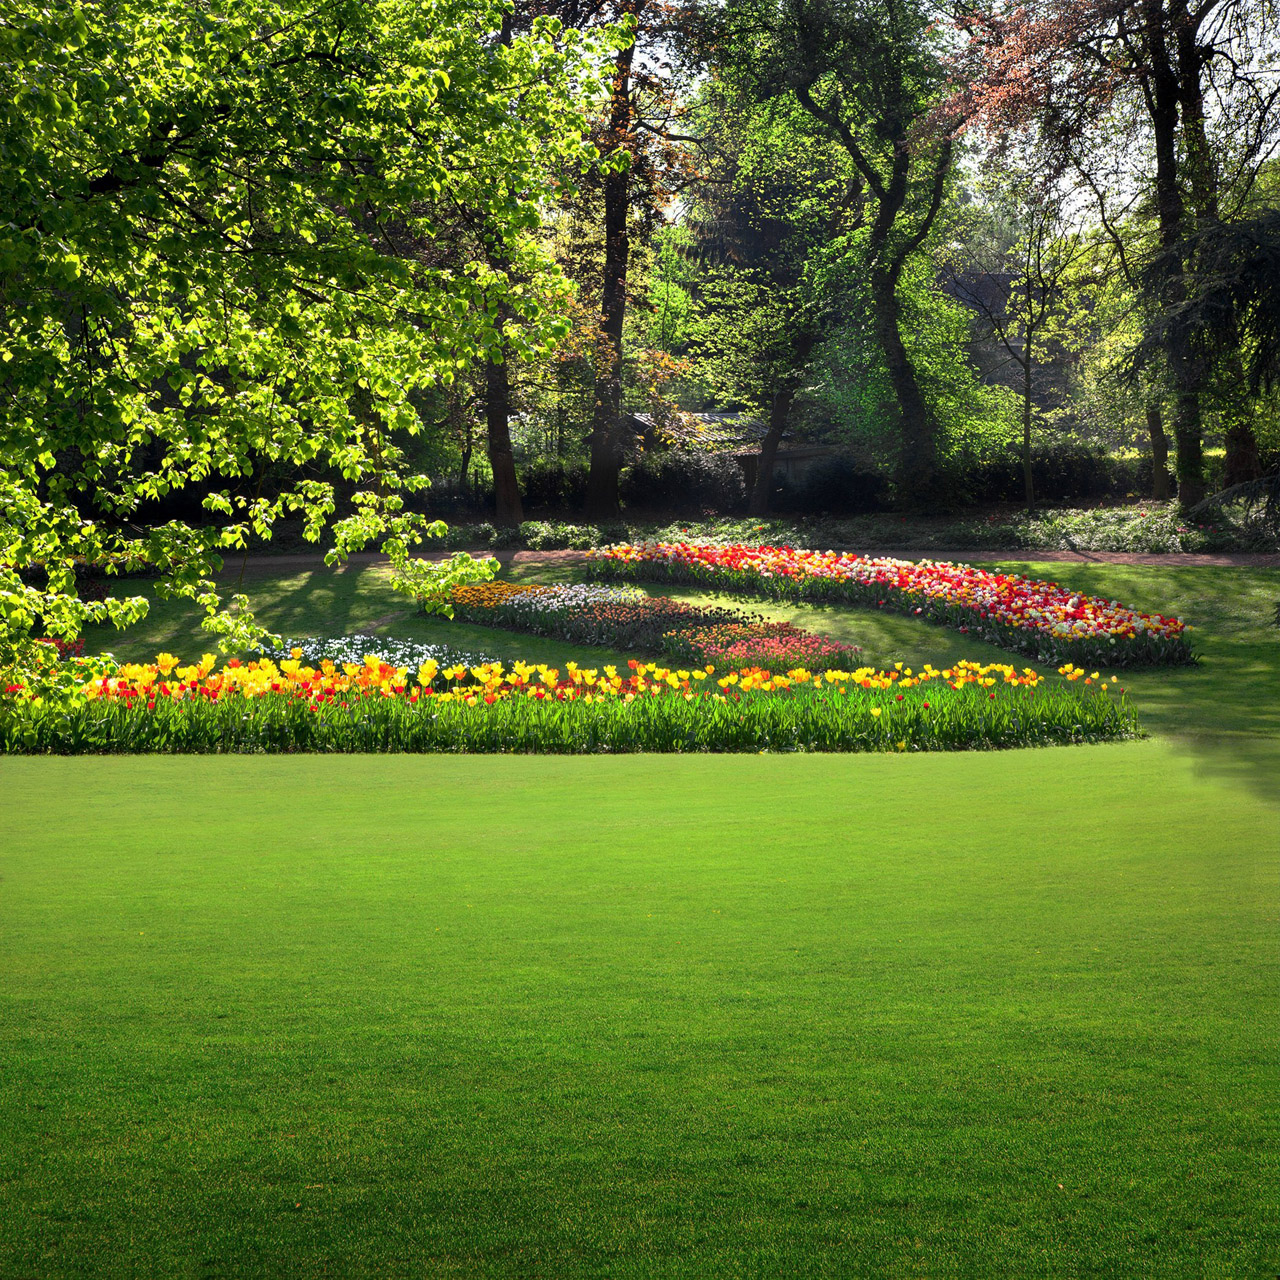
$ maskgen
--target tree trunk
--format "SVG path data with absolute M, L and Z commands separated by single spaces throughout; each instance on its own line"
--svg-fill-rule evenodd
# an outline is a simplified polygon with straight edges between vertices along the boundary
M 1225 433 L 1225 471 L 1223 481 L 1223 488 L 1259 479 L 1264 474 L 1258 442 L 1250 424 L 1237 410 L 1232 409 Z
M 1165 305 L 1173 310 L 1176 319 L 1169 325 L 1167 355 L 1174 390 L 1174 433 L 1179 496 L 1182 506 L 1193 506 L 1206 496 L 1202 447 L 1203 436 L 1200 401 L 1204 373 L 1196 351 L 1195 335 L 1177 316 L 1177 309 L 1186 301 L 1187 289 L 1181 245 L 1186 231 L 1186 213 L 1178 169 L 1178 145 L 1177 130 L 1181 87 L 1168 48 L 1166 22 L 1190 21 L 1183 2 L 1176 0 L 1167 18 L 1162 0 L 1143 0 L 1143 14 L 1150 57 L 1150 108 L 1156 161 L 1155 188 L 1160 246 L 1169 252 L 1172 276 L 1167 285 Z
M 461 465 L 459 472 L 459 486 L 464 500 L 468 495 L 468 475 L 472 459 L 473 445 L 469 435 L 463 445 Z
M 461 494 L 465 499 L 468 490 L 467 479 L 473 452 L 473 433 L 472 424 L 465 410 L 459 388 L 459 384 L 455 383 L 453 390 L 449 393 L 447 415 L 451 433 L 459 439 L 462 453 L 458 477 L 458 484 Z
M 1207 494 L 1203 460 L 1203 435 L 1199 397 L 1195 392 L 1180 391 L 1175 399 L 1174 434 L 1179 503 L 1184 507 L 1192 507 L 1202 501 Z
M 621 465 L 620 420 L 622 401 L 622 339 L 625 317 L 629 246 L 628 215 L 628 169 L 607 172 L 603 184 L 605 248 L 600 326 L 607 355 L 596 374 L 595 405 L 590 442 L 590 468 L 587 490 L 587 516 L 591 519 L 612 519 L 619 514 L 618 478 Z M 625 146 L 631 127 L 632 105 L 630 91 L 633 45 L 618 53 L 612 85 L 609 134 L 614 149 Z
M 1168 441 L 1164 428 L 1160 406 L 1153 402 L 1146 406 L 1146 421 L 1151 445 L 1152 463 L 1152 499 L 1158 501 L 1167 501 L 1170 497 L 1170 479 L 1168 469 Z
M 794 335 L 791 355 L 794 373 L 772 390 L 768 427 L 761 448 L 757 470 L 749 501 L 749 515 L 763 515 L 767 513 L 771 499 L 777 451 L 788 429 L 791 411 L 804 369 L 817 339 L 817 334 L 802 325 L 795 325 L 792 331 Z
M 1198 38 L 1198 24 L 1182 13 L 1176 29 L 1179 83 L 1179 103 L 1182 119 L 1183 163 L 1198 227 L 1215 224 L 1220 219 L 1219 178 L 1206 128 L 1202 74 L 1204 62 Z M 1229 352 L 1220 373 L 1229 398 L 1225 412 L 1225 462 L 1224 487 L 1257 479 L 1263 474 L 1260 453 L 1252 425 L 1239 407 L 1245 383 L 1237 335 L 1228 332 L 1226 342 Z
M 1022 408 L 1023 428 L 1023 443 L 1022 456 L 1026 507 L 1029 514 L 1035 511 L 1035 497 L 1032 464 L 1032 374 L 1033 368 L 1031 339 L 1029 333 L 1025 342 L 1022 362 L 1023 374 L 1023 404 Z
M 486 367 L 486 413 L 487 451 L 493 475 L 495 502 L 494 523 L 500 526 L 517 526 L 523 522 L 523 513 L 509 427 L 511 400 L 507 350 L 503 335 L 503 317 L 496 321 L 497 350 L 501 358 L 497 363 L 490 360 Z M 513 30 L 512 15 L 509 11 L 502 19 L 499 41 L 504 46 L 511 45 Z M 505 273 L 510 273 L 510 263 L 500 249 L 491 256 L 491 262 Z
M 762 441 L 755 480 L 747 512 L 754 516 L 762 516 L 768 513 L 773 483 L 777 452 L 786 431 L 795 392 L 794 386 L 789 386 L 774 394 L 771 401 L 768 428 Z
M 486 415 L 488 456 L 493 472 L 495 499 L 495 524 L 502 526 L 517 526 L 524 520 L 509 428 L 510 394 L 508 367 L 505 361 L 498 363 L 489 362 L 486 369 Z
M 876 336 L 882 351 L 901 418 L 902 450 L 899 467 L 899 478 L 903 497 L 909 502 L 925 502 L 932 496 L 936 478 L 936 440 L 933 421 L 921 393 L 915 371 L 901 335 L 901 308 L 892 277 L 879 269 L 872 273 L 871 286 Z

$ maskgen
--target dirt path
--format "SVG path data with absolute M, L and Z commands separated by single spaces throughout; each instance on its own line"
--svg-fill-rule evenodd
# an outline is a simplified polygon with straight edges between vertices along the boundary
M 927 559 L 979 563 L 1003 561 L 1117 564 L 1159 567 L 1229 567 L 1280 568 L 1280 553 L 1146 553 L 1043 550 L 959 550 L 872 551 L 864 553 L 872 556 L 906 560 Z M 477 550 L 472 553 L 493 555 L 503 568 L 525 565 L 569 565 L 584 562 L 585 554 L 579 551 Z M 285 555 L 262 555 L 249 557 L 244 574 L 290 570 L 301 572 L 324 569 L 323 555 L 315 553 Z M 336 573 L 387 562 L 387 558 L 379 552 L 354 553 Z M 223 572 L 222 577 L 237 577 L 241 571 L 238 563 L 229 563 Z M 452 552 L 424 552 L 422 559 L 445 560 Z

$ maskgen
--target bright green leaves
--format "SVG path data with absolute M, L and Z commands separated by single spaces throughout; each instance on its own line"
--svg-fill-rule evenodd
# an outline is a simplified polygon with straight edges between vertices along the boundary
M 391 583 L 393 589 L 416 600 L 426 612 L 453 617 L 451 593 L 455 586 L 491 581 L 499 570 L 499 562 L 493 557 L 474 558 L 467 552 L 457 552 L 447 561 L 431 562 L 420 559 L 410 559 L 402 551 L 393 557 Z
M 69 576 L 41 572 L 80 553 L 105 570 L 131 561 L 158 569 L 168 591 L 201 599 L 230 643 L 253 632 L 244 609 L 223 617 L 212 582 L 220 551 L 267 537 L 282 517 L 302 515 L 307 537 L 318 541 L 337 508 L 332 479 L 341 474 L 367 494 L 336 530 L 335 557 L 379 541 L 401 552 L 432 526 L 404 508 L 397 492 L 422 487 L 395 440 L 419 428 L 414 396 L 447 382 L 489 348 L 499 313 L 514 351 L 541 350 L 560 333 L 565 283 L 531 235 L 558 175 L 589 160 L 583 113 L 600 95 L 599 65 L 620 34 L 568 38 L 547 20 L 506 47 L 494 39 L 504 8 L 490 0 L 255 0 L 198 7 L 181 0 L 126 0 L 92 15 L 16 0 L 0 23 L 0 450 L 0 628 L 11 647 L 35 628 L 71 635 L 88 620 L 133 618 L 142 604 L 79 602 Z M 128 528 L 149 503 L 195 485 L 211 524 L 193 528 L 175 521 L 140 537 Z M 480 269 L 463 247 L 474 222 L 505 244 L 511 272 Z M 95 508 L 89 533 L 70 496 L 78 492 Z

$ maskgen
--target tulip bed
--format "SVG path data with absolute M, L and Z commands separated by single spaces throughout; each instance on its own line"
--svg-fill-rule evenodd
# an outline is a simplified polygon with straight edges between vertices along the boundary
M 650 597 L 635 588 L 598 585 L 567 585 L 545 586 L 493 581 L 484 584 L 456 586 L 449 598 L 457 620 L 545 636 L 581 644 L 625 650 L 662 652 L 678 660 L 759 666 L 778 671 L 799 665 L 818 670 L 855 664 L 859 651 L 786 623 L 772 622 L 731 609 L 699 606 L 662 597 Z
M 783 547 L 654 542 L 617 545 L 588 553 L 592 576 L 603 582 L 639 580 L 695 585 L 783 600 L 830 601 L 897 611 L 941 624 L 1046 662 L 1081 662 L 1113 666 L 1184 665 L 1195 661 L 1186 625 L 1180 619 L 1135 611 L 1116 602 L 1098 599 L 1046 582 L 944 562 L 913 562 Z
M 706 608 L 662 597 L 649 597 L 634 587 L 591 585 L 535 585 L 498 581 L 454 587 L 449 596 L 455 620 L 550 637 L 580 644 L 635 651 L 659 651 L 664 634 L 677 629 L 739 620 L 740 615 L 732 609 Z
M 837 643 L 824 636 L 805 631 L 787 622 L 743 621 L 670 632 L 663 636 L 663 651 L 680 660 L 698 663 L 756 664 L 771 670 L 785 670 L 798 665 L 815 670 L 836 667 L 856 656 L 861 651 Z
M 414 673 L 371 656 L 363 663 L 306 665 L 299 657 L 217 665 L 211 654 L 186 667 L 167 653 L 151 664 L 129 664 L 85 681 L 73 696 L 49 697 L 37 689 L 11 685 L 0 694 L 0 750 L 12 753 L 271 752 L 462 752 L 543 753 L 956 750 L 1097 742 L 1138 736 L 1137 719 L 1125 695 L 1072 667 L 1062 668 L 1062 682 L 1049 682 L 1032 670 L 963 662 L 944 669 L 771 672 L 759 667 L 676 669 L 632 660 L 626 672 L 518 663 L 441 666 L 429 659 Z

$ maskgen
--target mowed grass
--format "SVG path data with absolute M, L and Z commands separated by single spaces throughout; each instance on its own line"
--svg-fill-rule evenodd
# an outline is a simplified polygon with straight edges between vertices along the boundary
M 0 1115 L 0 1275 L 452 1276 L 1269 1275 L 1276 1273 L 1277 811 L 1236 783 L 1197 775 L 1185 754 L 1154 743 L 949 757 L 7 759 L 0 762 Z
M 1204 661 L 1194 669 L 1121 673 L 1155 739 L 1140 744 L 952 756 L 835 757 L 6 759 L 0 773 L 0 1277 L 87 1275 L 772 1276 L 1275 1275 L 1280 1267 L 1276 1125 L 1280 815 L 1280 571 L 1028 564 L 1016 568 L 1193 622 Z M 363 627 L 516 657 L 598 664 L 621 656 L 410 615 L 377 568 L 245 576 L 270 625 L 295 634 L 341 635 Z M 1026 660 L 897 615 L 735 602 L 860 644 L 870 661 Z M 208 648 L 189 608 L 168 604 L 131 635 L 97 638 L 124 657 Z M 563 578 L 566 571 L 531 565 L 508 577 Z

